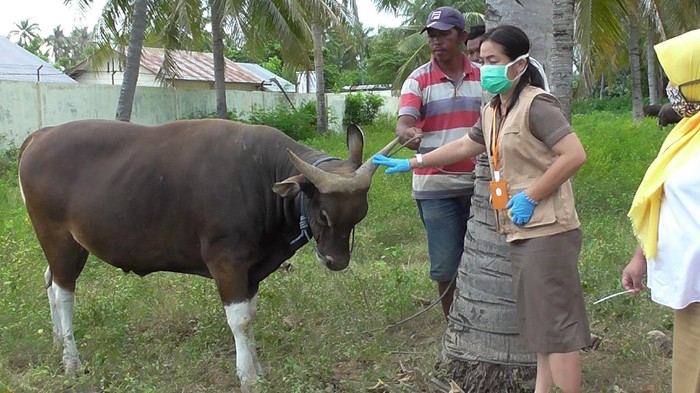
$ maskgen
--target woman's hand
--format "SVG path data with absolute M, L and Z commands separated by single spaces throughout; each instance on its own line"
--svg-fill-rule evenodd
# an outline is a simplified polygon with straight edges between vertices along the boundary
M 537 203 L 527 196 L 526 191 L 522 191 L 514 196 L 508 201 L 506 207 L 509 211 L 512 222 L 517 225 L 525 225 L 530 221 Z
M 372 163 L 389 167 L 384 172 L 388 174 L 403 172 L 407 172 L 411 170 L 410 163 L 410 159 L 400 159 L 390 158 L 380 154 L 372 156 Z
M 643 281 L 646 274 L 647 267 L 647 263 L 641 248 L 638 247 L 630 261 L 624 269 L 622 275 L 621 282 L 624 289 L 636 293 L 638 293 L 645 288 Z

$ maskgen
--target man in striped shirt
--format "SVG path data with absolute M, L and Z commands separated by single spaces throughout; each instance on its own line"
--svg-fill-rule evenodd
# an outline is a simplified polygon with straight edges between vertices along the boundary
M 419 212 L 427 233 L 429 254 L 431 262 L 430 278 L 437 282 L 442 299 L 443 313 L 448 316 L 455 286 L 454 277 L 461 259 L 463 244 L 473 191 L 475 160 L 469 159 L 446 167 L 433 169 L 421 168 L 421 155 L 463 136 L 476 124 L 480 117 L 481 95 L 480 75 L 479 70 L 462 51 L 467 37 L 464 18 L 461 12 L 451 7 L 439 7 L 430 13 L 423 31 L 427 31 L 429 45 L 432 52 L 431 61 L 414 70 L 402 87 L 396 132 L 402 143 L 410 141 L 407 146 L 419 152 L 416 156 L 419 166 L 413 173 L 413 196 L 416 200 Z

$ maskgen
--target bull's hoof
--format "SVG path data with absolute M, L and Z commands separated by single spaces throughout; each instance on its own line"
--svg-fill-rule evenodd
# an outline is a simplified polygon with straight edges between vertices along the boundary
M 82 368 L 82 364 L 79 358 L 75 357 L 64 357 L 63 361 L 64 369 L 64 373 L 67 375 L 74 375 L 78 373 Z
M 257 389 L 255 388 L 254 384 L 249 383 L 243 384 L 242 382 L 241 387 L 241 393 L 258 393 Z

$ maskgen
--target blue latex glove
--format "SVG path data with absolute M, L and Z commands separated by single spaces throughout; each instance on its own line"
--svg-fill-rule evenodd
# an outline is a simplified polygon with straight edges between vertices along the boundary
M 411 170 L 410 165 L 409 159 L 400 159 L 390 158 L 380 154 L 372 156 L 372 163 L 389 167 L 384 172 L 388 174 L 403 172 L 407 172 Z
M 517 225 L 524 225 L 529 222 L 537 205 L 537 204 L 526 196 L 525 191 L 521 191 L 510 199 L 506 206 L 506 208 L 510 210 L 511 218 L 512 222 Z

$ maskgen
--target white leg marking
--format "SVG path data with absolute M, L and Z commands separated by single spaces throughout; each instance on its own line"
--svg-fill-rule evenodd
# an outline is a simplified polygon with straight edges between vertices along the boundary
M 50 310 L 50 314 L 52 319 L 53 329 L 53 335 L 54 345 L 58 346 L 62 346 L 62 330 L 58 312 L 57 309 L 57 302 L 55 288 L 52 284 L 51 279 L 51 271 L 49 266 L 46 270 L 44 276 L 47 287 L 47 294 L 49 302 Z
M 63 362 L 66 374 L 73 373 L 79 369 L 81 365 L 73 333 L 73 329 L 72 322 L 74 310 L 74 293 L 64 289 L 59 286 L 55 282 L 51 285 L 55 289 L 56 307 L 61 326 L 63 348 Z
M 256 344 L 254 336 L 254 330 L 253 325 L 251 322 L 248 332 L 248 336 L 252 351 L 253 360 L 255 368 L 257 374 L 262 374 L 262 369 L 259 362 L 256 349 Z M 257 309 L 257 294 L 251 300 L 249 306 L 249 311 L 251 316 L 251 320 L 255 320 Z
M 244 392 L 249 391 L 252 383 L 257 379 L 257 373 L 260 368 L 255 357 L 255 350 L 253 341 L 249 338 L 252 325 L 251 302 L 254 310 L 255 300 L 229 304 L 224 306 L 228 323 L 234 335 L 236 350 L 236 362 L 237 372 L 241 382 L 241 387 Z

